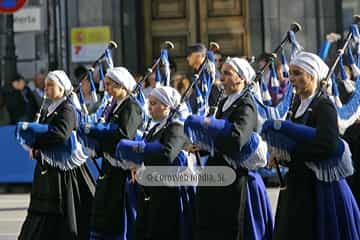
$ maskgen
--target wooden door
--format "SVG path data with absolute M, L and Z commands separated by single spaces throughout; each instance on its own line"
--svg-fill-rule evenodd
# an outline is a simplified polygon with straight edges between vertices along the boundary
M 200 41 L 204 43 L 208 43 L 212 41 L 219 43 L 221 50 L 225 56 L 238 56 L 249 55 L 249 49 L 248 18 L 247 14 L 248 10 L 248 0 L 199 0 L 200 2 L 199 14 L 200 18 L 199 22 L 200 30 Z
M 197 41 L 196 34 L 197 30 L 196 19 L 196 1 L 192 0 L 145 0 L 143 1 L 145 40 L 144 38 L 145 62 L 146 66 L 150 66 L 153 59 L 159 56 L 161 46 L 163 42 L 168 40 L 174 42 L 175 48 L 171 50 L 170 55 L 172 59 L 176 62 L 178 69 L 183 70 L 187 69 L 186 64 L 185 55 L 186 47 L 190 44 Z
M 188 71 L 185 57 L 186 47 L 190 44 L 198 42 L 203 42 L 206 46 L 211 41 L 215 41 L 219 43 L 223 52 L 227 55 L 238 56 L 249 54 L 248 27 L 247 15 L 248 9 L 247 0 L 143 0 L 144 29 L 145 33 L 144 38 L 144 54 L 146 67 L 151 65 L 152 59 L 159 56 L 161 44 L 168 39 L 175 44 L 175 49 L 171 50 L 170 55 L 177 65 L 178 71 Z

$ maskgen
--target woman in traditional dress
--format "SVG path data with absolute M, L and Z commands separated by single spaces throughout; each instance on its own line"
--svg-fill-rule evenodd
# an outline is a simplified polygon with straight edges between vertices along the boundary
M 128 221 L 128 216 L 126 210 L 130 203 L 127 199 L 128 198 L 126 190 L 127 186 L 127 178 L 131 175 L 126 166 L 119 164 L 120 162 L 115 159 L 115 154 L 116 144 L 122 139 L 133 139 L 137 131 L 141 127 L 143 119 L 142 114 L 142 110 L 136 100 L 130 96 L 131 91 L 135 88 L 136 84 L 135 80 L 125 67 L 116 67 L 107 71 L 105 78 L 105 89 L 113 98 L 113 102 L 106 111 L 108 113 L 105 119 L 105 123 L 96 123 L 88 124 L 84 127 L 84 131 L 91 137 L 95 138 L 100 144 L 100 152 L 104 157 L 102 162 L 101 173 L 97 182 L 91 221 L 91 239 L 125 239 L 133 234 L 133 230 Z
M 65 72 L 57 70 L 49 73 L 46 78 L 45 83 L 45 95 L 52 101 L 47 110 L 40 119 L 41 126 L 46 127 L 47 130 L 35 137 L 35 141 L 32 146 L 31 157 L 37 160 L 32 187 L 30 202 L 28 213 L 20 233 L 19 239 L 57 239 L 61 240 L 70 239 L 89 239 L 89 228 L 90 212 L 94 189 L 94 184 L 84 163 L 86 156 L 81 156 L 78 160 L 82 159 L 83 161 L 77 162 L 67 159 L 57 159 L 61 154 L 46 156 L 42 153 L 50 149 L 57 149 L 65 143 L 69 141 L 76 128 L 76 112 L 71 97 L 73 88 L 70 81 Z M 71 149 L 76 155 L 80 149 Z M 71 139 L 76 141 L 76 137 Z
M 189 114 L 186 104 L 183 103 L 177 113 L 169 120 L 169 115 L 177 107 L 180 102 L 180 96 L 176 89 L 169 87 L 159 87 L 154 89 L 150 92 L 149 99 L 149 112 L 154 123 L 144 141 L 134 141 L 120 142 L 118 146 L 119 155 L 124 155 L 123 149 L 127 147 L 131 150 L 133 157 L 126 157 L 138 165 L 144 164 L 146 169 L 150 167 L 161 172 L 157 167 L 172 166 L 187 166 L 187 160 L 186 156 L 182 151 L 188 142 L 184 133 L 183 122 Z M 173 186 L 168 186 L 163 182 L 145 182 L 148 180 L 145 176 L 139 183 L 144 185 L 138 199 L 139 203 L 139 213 L 136 225 L 136 239 L 147 240 L 157 239 L 191 240 L 193 235 L 191 222 L 192 206 L 190 200 L 188 199 L 191 189 L 184 186 L 178 186 L 174 180 Z M 140 148 L 145 150 L 140 152 L 133 149 L 141 144 Z
M 200 124 L 208 124 L 210 128 L 215 128 L 216 121 L 225 121 L 227 126 L 226 131 L 222 131 L 214 140 L 214 155 L 209 157 L 206 164 L 208 166 L 226 166 L 233 169 L 236 173 L 236 179 L 230 186 L 221 186 L 197 187 L 196 200 L 196 236 L 198 240 L 221 239 L 271 239 L 273 231 L 273 218 L 269 201 L 264 184 L 259 174 L 253 170 L 258 162 L 249 162 L 247 166 L 240 164 L 237 157 L 240 151 L 249 140 L 253 132 L 256 132 L 257 126 L 257 110 L 249 85 L 255 76 L 254 70 L 246 60 L 234 57 L 236 58 L 228 58 L 222 66 L 220 79 L 227 97 L 220 101 L 215 118 L 207 118 L 200 120 Z M 264 158 L 262 163 L 266 164 L 266 159 Z
M 312 140 L 296 145 L 291 155 L 292 160 L 289 164 L 289 171 L 287 175 L 287 189 L 280 192 L 276 215 L 274 239 L 315 239 L 332 239 L 337 240 L 344 239 L 351 240 L 360 239 L 360 225 L 359 210 L 345 179 L 330 181 L 322 181 L 317 178 L 316 172 L 308 167 L 308 162 L 325 164 L 330 158 L 335 152 L 339 136 L 336 109 L 331 101 L 320 89 L 320 81 L 325 78 L 329 68 L 317 55 L 306 52 L 301 52 L 290 62 L 290 79 L 300 100 L 293 104 L 293 115 L 291 120 L 296 123 L 305 125 L 316 129 L 316 137 Z

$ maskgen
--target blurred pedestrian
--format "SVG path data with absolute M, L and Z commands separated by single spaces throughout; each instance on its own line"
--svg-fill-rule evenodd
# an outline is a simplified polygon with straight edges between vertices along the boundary
M 171 86 L 176 89 L 179 93 L 181 95 L 183 95 L 188 87 L 190 86 L 190 81 L 186 76 L 185 74 L 181 73 L 175 73 L 173 76 L 171 83 Z
M 27 87 L 24 78 L 20 74 L 16 74 L 14 78 L 11 81 L 11 85 L 9 90 L 5 93 L 6 101 L 6 106 L 8 111 L 10 115 L 10 123 L 13 124 L 17 123 L 19 121 L 33 121 L 36 113 L 37 108 L 37 104 L 34 96 L 32 92 L 28 86 Z
M 37 109 L 39 109 L 42 103 L 42 101 L 44 94 L 45 76 L 44 72 L 42 71 L 39 72 L 34 75 L 34 76 L 33 80 L 26 85 L 31 89 L 31 90 L 35 98 L 36 103 L 37 105 Z
M 148 98 L 149 95 L 153 88 L 157 87 L 156 86 L 155 73 L 152 73 L 149 77 L 145 79 L 143 88 L 143 92 L 146 98 Z
M 218 81 L 220 80 L 220 73 L 221 67 L 223 63 L 223 53 L 219 50 L 218 50 L 214 52 L 215 61 L 216 73 L 215 79 Z

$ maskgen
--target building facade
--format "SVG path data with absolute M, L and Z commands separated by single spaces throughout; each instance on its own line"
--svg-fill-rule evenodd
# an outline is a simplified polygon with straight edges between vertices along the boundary
M 74 42 L 82 40 L 83 34 L 73 35 L 74 29 L 79 29 L 90 33 L 94 29 L 100 27 L 104 33 L 109 29 L 109 38 L 115 40 L 119 46 L 114 52 L 114 59 L 115 65 L 123 65 L 127 67 L 133 72 L 143 73 L 159 53 L 160 45 L 164 40 L 174 41 L 175 47 L 170 54 L 180 70 L 188 71 L 185 60 L 185 49 L 188 44 L 199 42 L 207 44 L 211 41 L 217 41 L 226 55 L 258 55 L 265 51 L 270 52 L 278 45 L 293 21 L 299 22 L 304 30 L 296 35 L 299 41 L 307 51 L 318 52 L 325 35 L 330 32 L 345 34 L 354 14 L 360 13 L 360 2 L 356 0 L 302 0 L 148 0 L 71 0 L 29 0 L 26 8 L 33 9 L 34 19 L 38 19 L 40 25 L 29 30 L 23 22 L 29 16 L 14 18 L 17 22 L 17 27 L 14 34 L 17 71 L 29 79 L 37 72 L 60 68 L 65 69 L 70 75 L 78 64 L 91 64 L 90 55 L 82 61 L 74 57 Z M 6 42 L 8 38 L 9 30 L 6 24 L 6 15 L 0 15 L 0 44 L 1 72 L 6 71 Z M 97 41 L 106 41 L 105 37 L 100 39 L 95 36 L 89 38 L 88 42 Z M 10 81 L 2 75 L 1 84 Z

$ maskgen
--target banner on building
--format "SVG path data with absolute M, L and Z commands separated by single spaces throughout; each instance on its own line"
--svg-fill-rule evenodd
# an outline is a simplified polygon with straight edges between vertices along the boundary
M 91 62 L 95 60 L 103 53 L 107 46 L 111 38 L 110 28 L 106 26 L 100 26 L 98 27 L 92 27 L 72 28 L 71 31 L 72 60 L 72 62 Z

